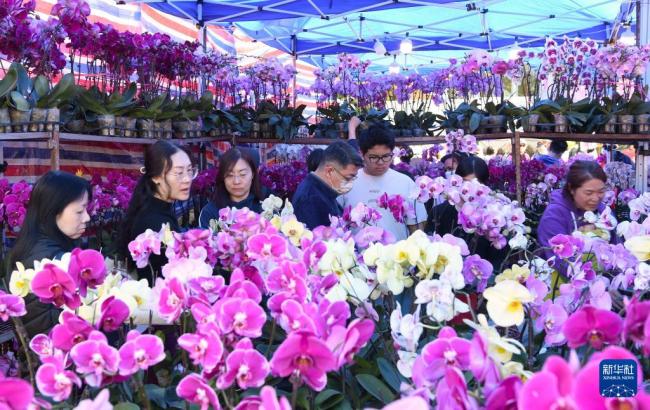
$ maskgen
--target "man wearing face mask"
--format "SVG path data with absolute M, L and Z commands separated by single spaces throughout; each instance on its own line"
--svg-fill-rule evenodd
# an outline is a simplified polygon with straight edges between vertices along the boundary
M 351 145 L 342 141 L 337 141 L 328 146 L 324 151 L 318 168 L 309 174 L 299 185 L 293 197 L 292 202 L 297 219 L 311 229 L 321 226 L 330 226 L 330 216 L 341 216 L 343 210 L 337 201 L 337 197 L 350 191 L 358 171 L 363 165 L 363 160 Z
M 373 126 L 359 134 L 358 144 L 363 157 L 364 167 L 361 171 L 350 192 L 339 198 L 339 202 L 345 207 L 349 205 L 353 207 L 362 202 L 378 211 L 382 216 L 377 225 L 395 236 L 396 240 L 406 239 L 410 233 L 418 229 L 423 229 L 427 218 L 425 207 L 422 203 L 409 199 L 411 193 L 415 187 L 415 182 L 407 176 L 390 168 L 394 158 L 395 140 L 390 131 L 381 127 Z M 399 195 L 415 208 L 415 217 L 407 217 L 405 222 L 399 222 L 395 219 L 390 211 L 379 207 L 379 198 L 385 193 L 390 196 Z M 354 130 L 350 128 L 350 139 L 355 138 Z

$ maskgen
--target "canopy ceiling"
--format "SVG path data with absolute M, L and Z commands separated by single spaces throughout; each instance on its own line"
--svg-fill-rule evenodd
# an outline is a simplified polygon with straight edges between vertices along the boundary
M 579 36 L 600 41 L 607 40 L 619 22 L 632 19 L 633 9 L 628 0 L 548 0 L 533 2 L 518 0 L 488 0 L 471 2 L 455 0 L 245 0 L 200 0 L 196 1 L 156 0 L 140 0 L 163 12 L 192 20 L 198 24 L 219 25 L 240 29 L 257 41 L 298 56 L 318 65 L 327 65 L 333 61 L 333 55 L 344 52 L 358 54 L 373 61 L 375 66 L 386 67 L 398 55 L 398 61 L 403 64 L 405 56 L 399 56 L 399 42 L 408 35 L 413 42 L 413 53 L 406 56 L 406 64 L 413 66 L 436 66 L 451 57 L 459 57 L 469 50 L 482 49 L 498 52 L 512 47 L 517 42 L 522 48 L 541 47 L 547 37 Z M 390 55 L 382 57 L 375 55 L 373 47 L 376 40 L 382 41 Z

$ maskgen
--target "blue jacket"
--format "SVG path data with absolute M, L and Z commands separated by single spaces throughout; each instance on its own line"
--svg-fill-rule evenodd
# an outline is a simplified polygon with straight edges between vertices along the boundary
M 210 227 L 210 221 L 214 219 L 218 221 L 220 208 L 211 200 L 202 208 L 199 217 L 199 227 L 206 229 Z M 227 207 L 234 207 L 238 209 L 246 208 L 257 213 L 262 213 L 262 205 L 252 193 L 247 198 L 239 202 L 228 201 Z
M 305 224 L 309 229 L 313 229 L 319 226 L 330 226 L 330 216 L 341 216 L 343 211 L 336 199 L 340 195 L 317 176 L 311 172 L 299 185 L 292 199 L 292 203 L 296 217 L 299 221 Z

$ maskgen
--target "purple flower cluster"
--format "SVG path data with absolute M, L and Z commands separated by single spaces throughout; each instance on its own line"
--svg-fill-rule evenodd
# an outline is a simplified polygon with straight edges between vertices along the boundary
M 306 162 L 295 160 L 288 163 L 285 163 L 261 166 L 259 171 L 261 183 L 276 195 L 282 198 L 291 198 L 295 192 L 298 186 L 307 175 L 307 169 Z

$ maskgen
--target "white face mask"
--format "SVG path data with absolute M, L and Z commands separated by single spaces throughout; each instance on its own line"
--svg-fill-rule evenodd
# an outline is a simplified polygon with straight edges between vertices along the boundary
M 338 193 L 342 195 L 347 193 L 350 192 L 353 186 L 353 181 L 345 181 L 343 182 L 342 182 L 339 188 L 335 190 L 338 192 Z
M 446 171 L 445 172 L 445 178 L 448 178 L 455 174 L 456 173 L 452 170 L 448 170 Z

